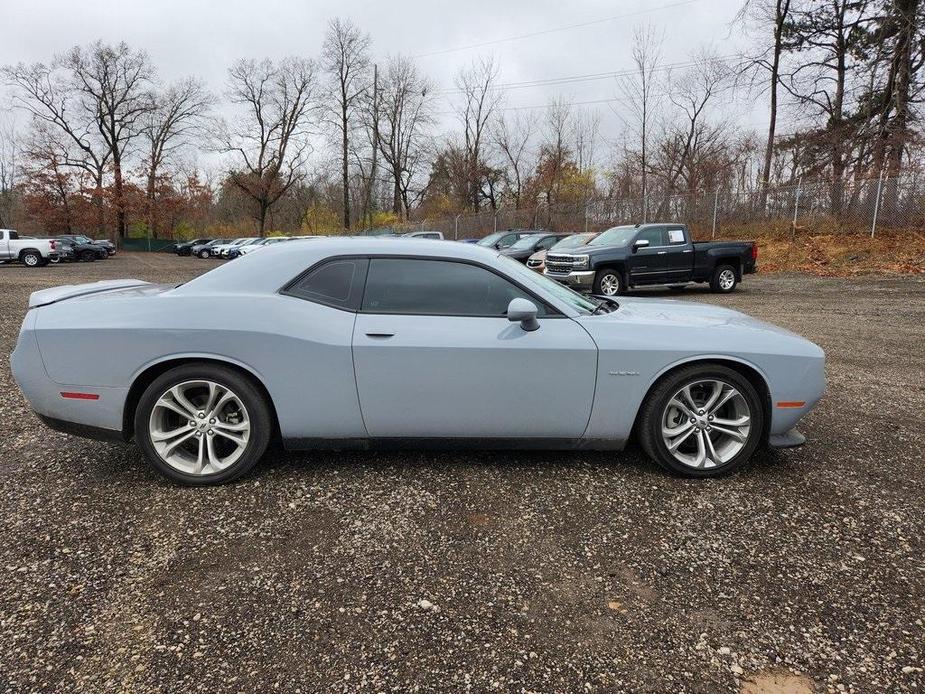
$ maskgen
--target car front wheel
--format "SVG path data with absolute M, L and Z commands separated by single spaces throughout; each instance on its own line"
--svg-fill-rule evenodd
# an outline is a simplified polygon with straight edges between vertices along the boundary
M 202 363 L 184 365 L 171 370 L 156 379 L 143 393 L 135 413 L 135 437 L 147 460 L 154 468 L 174 482 L 194 486 L 218 484 L 230 481 L 248 472 L 265 452 L 270 438 L 272 422 L 267 401 L 251 379 L 229 368 Z
M 689 477 L 712 477 L 730 472 L 747 461 L 760 443 L 764 428 L 764 410 L 759 396 L 753 385 L 739 373 L 726 367 L 707 364 L 683 368 L 671 374 L 656 385 L 644 403 L 638 427 L 640 443 L 649 456 L 672 472 Z
M 198 255 L 202 259 L 206 259 L 210 257 L 210 252 L 207 250 L 201 250 Z
M 612 269 L 605 269 L 597 272 L 594 279 L 593 287 L 594 293 L 609 296 L 613 296 L 619 294 L 623 289 L 623 283 L 621 274 L 618 270 Z

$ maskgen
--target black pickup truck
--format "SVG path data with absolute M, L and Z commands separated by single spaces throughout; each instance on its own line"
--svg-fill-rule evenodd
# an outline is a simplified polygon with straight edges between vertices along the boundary
M 650 223 L 641 225 L 613 227 L 604 232 L 574 254 L 547 253 L 544 275 L 570 286 L 597 294 L 612 296 L 629 288 L 650 285 L 665 285 L 679 287 L 691 282 L 709 282 L 713 292 L 727 293 L 733 291 L 743 276 L 756 271 L 757 245 L 751 241 L 692 242 L 686 225 L 673 223 Z

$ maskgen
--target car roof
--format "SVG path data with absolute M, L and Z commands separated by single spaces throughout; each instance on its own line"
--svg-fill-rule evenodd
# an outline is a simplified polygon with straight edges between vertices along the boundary
M 244 294 L 260 295 L 277 294 L 282 287 L 307 269 L 325 259 L 344 256 L 405 257 L 412 256 L 477 262 L 511 276 L 507 263 L 515 262 L 503 257 L 496 249 L 453 241 L 435 242 L 430 239 L 413 238 L 349 237 L 318 237 L 311 243 L 289 243 L 267 245 L 260 252 L 242 255 L 232 263 L 224 264 L 177 287 L 172 292 L 179 295 Z M 567 316 L 578 315 L 572 306 L 541 288 L 534 287 L 539 295 Z

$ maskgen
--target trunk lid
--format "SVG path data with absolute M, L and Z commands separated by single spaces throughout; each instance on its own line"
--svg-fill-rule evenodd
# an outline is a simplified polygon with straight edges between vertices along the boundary
M 119 290 L 152 286 L 152 283 L 136 279 L 123 279 L 119 280 L 105 280 L 92 283 L 59 286 L 33 292 L 29 299 L 29 309 L 47 305 L 68 299 Z

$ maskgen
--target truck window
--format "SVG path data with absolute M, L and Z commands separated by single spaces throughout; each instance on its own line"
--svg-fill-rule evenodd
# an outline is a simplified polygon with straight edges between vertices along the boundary
M 636 240 L 648 240 L 650 247 L 654 247 L 667 245 L 665 241 L 665 237 L 662 227 L 654 227 L 642 230 L 637 236 Z
M 15 240 L 19 239 L 19 237 L 18 232 L 12 230 L 8 232 L 9 234 L 9 240 Z
M 678 245 L 686 243 L 683 227 L 668 227 L 667 230 L 669 244 L 674 245 Z

